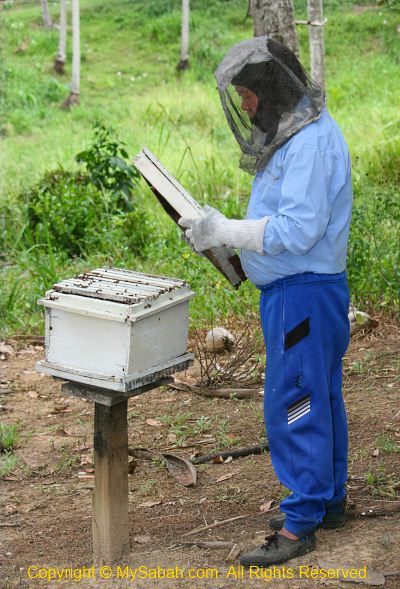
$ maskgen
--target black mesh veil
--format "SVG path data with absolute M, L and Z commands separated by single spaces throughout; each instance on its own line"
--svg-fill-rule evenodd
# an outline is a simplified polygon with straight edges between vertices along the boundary
M 320 117 L 325 101 L 323 91 L 309 77 L 293 53 L 283 45 L 264 36 L 244 41 L 234 46 L 228 53 L 215 72 L 222 105 L 229 125 L 242 151 L 240 167 L 246 171 L 253 174 L 264 168 L 275 151 L 301 128 Z M 241 107 L 242 98 L 239 94 L 243 89 L 248 89 L 257 96 L 257 109 L 250 117 Z

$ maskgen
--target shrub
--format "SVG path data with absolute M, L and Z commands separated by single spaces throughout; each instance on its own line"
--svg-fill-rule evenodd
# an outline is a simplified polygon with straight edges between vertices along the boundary
M 348 263 L 347 264 L 350 289 L 354 300 L 368 307 L 382 307 L 399 312 L 400 282 L 399 268 L 400 264 L 400 205 L 396 185 L 372 185 L 363 180 L 355 184 L 355 192 L 356 196 L 350 234 Z
M 153 230 L 147 214 L 140 206 L 139 198 L 133 198 L 138 172 L 124 160 L 129 157 L 122 143 L 116 139 L 112 130 L 97 122 L 94 128 L 95 141 L 88 149 L 79 153 L 76 158 L 79 163 L 84 164 L 85 169 L 77 172 L 68 171 L 61 168 L 46 173 L 36 185 L 23 195 L 26 206 L 27 216 L 26 241 L 28 245 L 47 243 L 55 250 L 64 252 L 69 256 L 80 256 L 94 251 L 105 252 L 116 246 L 129 248 L 138 255 L 144 255 L 147 236 Z
M 88 149 L 79 153 L 76 157 L 77 162 L 85 164 L 87 172 L 93 185 L 99 189 L 110 192 L 113 197 L 113 204 L 116 208 L 120 208 L 128 210 L 133 210 L 133 203 L 131 197 L 139 174 L 133 166 L 126 163 L 128 156 L 123 143 L 114 137 L 113 129 L 105 127 L 101 122 L 94 123 L 94 133 L 95 141 Z

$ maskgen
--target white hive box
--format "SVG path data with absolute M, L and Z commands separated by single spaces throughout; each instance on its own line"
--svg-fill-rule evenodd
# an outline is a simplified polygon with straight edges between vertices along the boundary
M 188 322 L 188 300 L 195 295 L 184 282 L 176 279 L 113 268 L 101 268 L 56 284 L 38 303 L 45 306 L 45 340 L 46 360 L 36 363 L 37 370 L 68 380 L 116 391 L 129 391 L 156 381 L 163 377 L 186 367 L 193 357 L 187 350 Z

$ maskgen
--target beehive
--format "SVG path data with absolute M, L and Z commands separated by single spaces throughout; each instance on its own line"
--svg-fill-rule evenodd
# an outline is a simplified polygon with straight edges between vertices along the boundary
M 156 381 L 163 377 L 187 366 L 194 355 L 187 353 L 188 319 L 188 301 L 194 294 L 183 280 L 113 268 L 100 268 L 56 284 L 38 303 L 45 306 L 45 360 L 37 363 L 38 370 L 61 378 L 116 391 L 128 391 Z

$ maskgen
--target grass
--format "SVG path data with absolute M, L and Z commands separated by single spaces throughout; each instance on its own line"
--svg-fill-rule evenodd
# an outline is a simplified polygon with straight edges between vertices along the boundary
M 15 469 L 18 464 L 18 460 L 15 454 L 8 451 L 0 455 L 0 478 L 8 475 Z
M 18 426 L 14 424 L 0 424 L 0 477 L 6 476 L 12 472 L 16 467 L 19 461 L 13 451 L 17 445 L 19 440 Z
M 40 9 L 37 5 L 15 3 L 0 13 L 0 82 L 0 118 L 0 298 L 1 338 L 16 332 L 40 332 L 43 328 L 42 314 L 35 303 L 54 282 L 86 269 L 109 264 L 185 278 L 198 294 L 190 309 L 193 324 L 215 324 L 219 317 L 235 314 L 242 315 L 257 306 L 257 290 L 245 283 L 237 294 L 208 263 L 188 251 L 177 231 L 144 185 L 135 194 L 139 204 L 150 216 L 155 226 L 143 255 L 135 254 L 125 241 L 104 239 L 103 247 L 87 247 L 85 253 L 75 258 L 49 244 L 49 239 L 33 235 L 27 242 L 24 193 L 48 171 L 61 165 L 68 170 L 77 170 L 75 155 L 91 143 L 93 121 L 100 120 L 116 128 L 131 158 L 146 144 L 200 202 L 213 204 L 232 218 L 244 215 L 252 178 L 238 169 L 239 154 L 220 107 L 212 72 L 230 45 L 252 35 L 252 25 L 241 0 L 191 3 L 191 68 L 178 78 L 175 68 L 179 55 L 180 2 L 176 0 L 118 0 L 117 4 L 98 0 L 81 0 L 82 67 L 81 106 L 66 113 L 58 107 L 68 93 L 69 77 L 55 77 L 51 69 L 57 45 L 57 31 L 42 29 Z M 368 310 L 379 307 L 396 314 L 399 300 L 400 208 L 398 194 L 400 139 L 397 34 L 398 14 L 392 1 L 355 11 L 353 2 L 326 1 L 326 72 L 329 109 L 345 133 L 352 154 L 355 195 L 355 208 L 350 242 L 348 269 L 353 302 Z M 302 60 L 308 64 L 307 27 L 299 27 Z M 297 1 L 296 18 L 304 17 L 305 2 Z M 6 209 L 11 212 L 12 224 L 7 224 L 1 213 Z M 57 20 L 57 5 L 51 5 L 53 19 Z
M 139 495 L 144 497 L 152 494 L 152 492 L 156 484 L 155 480 L 149 479 L 151 480 L 146 481 L 146 482 L 139 485 L 138 490 Z
M 400 486 L 400 481 L 397 473 L 387 474 L 381 470 L 379 471 L 368 471 L 365 476 L 365 481 L 373 496 L 378 497 L 382 497 L 390 499 L 398 499 L 398 490 Z
M 70 470 L 76 466 L 79 462 L 79 456 L 69 447 L 63 444 L 60 449 L 61 455 L 59 459 L 54 467 L 55 472 L 62 472 Z
M 394 438 L 386 434 L 382 434 L 377 437 L 376 443 L 376 447 L 383 452 L 388 454 L 395 453 L 400 453 L 400 447 Z
M 6 424 L 0 424 L 0 453 L 5 452 L 12 451 L 17 444 L 19 439 L 18 429 L 17 425 L 13 424 L 8 425 Z
M 179 447 L 185 445 L 189 439 L 206 433 L 211 431 L 216 443 L 216 451 L 233 446 L 241 440 L 230 433 L 230 426 L 228 418 L 222 419 L 218 416 L 213 418 L 208 416 L 202 415 L 194 420 L 192 412 L 185 412 L 173 416 L 167 415 L 162 415 L 157 418 L 163 423 L 168 426 L 170 433 L 176 435 L 176 440 L 174 444 Z

